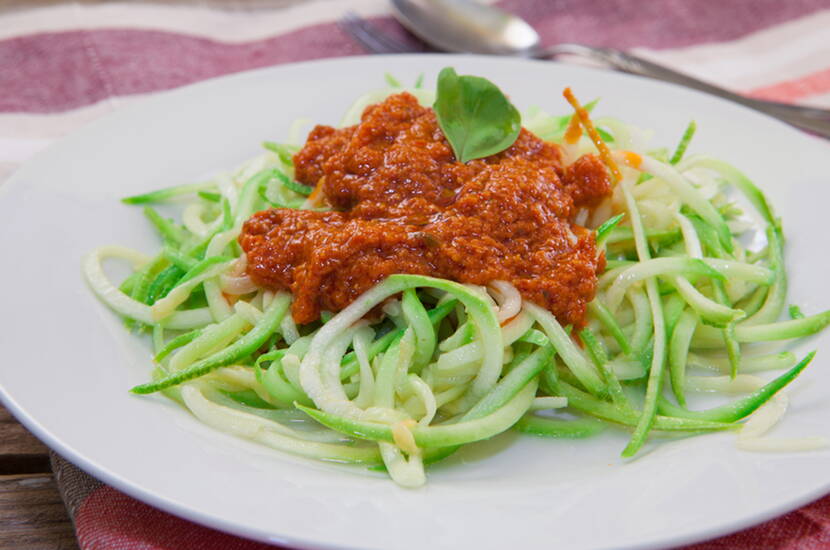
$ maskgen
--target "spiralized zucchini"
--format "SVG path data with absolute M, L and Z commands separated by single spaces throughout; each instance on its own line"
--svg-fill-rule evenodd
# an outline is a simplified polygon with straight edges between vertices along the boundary
M 597 244 L 608 260 L 583 330 L 564 328 L 550 312 L 523 300 L 512 284 L 495 280 L 487 289 L 429 277 L 401 274 L 387 278 L 343 310 L 310 325 L 296 326 L 289 313 L 291 294 L 258 288 L 245 274 L 245 258 L 236 242 L 244 221 L 255 211 L 271 207 L 315 208 L 311 189 L 295 182 L 291 157 L 298 147 L 267 142 L 265 152 L 233 172 L 206 182 L 179 186 L 124 199 L 129 204 L 182 203 L 182 223 L 165 218 L 148 205 L 144 211 L 164 244 L 154 257 L 113 245 L 100 248 L 87 255 L 82 266 L 91 289 L 135 331 L 151 333 L 156 354 L 152 380 L 131 390 L 140 394 L 162 391 L 212 427 L 297 455 L 383 469 L 400 485 L 413 488 L 425 483 L 425 465 L 449 456 L 461 446 L 493 437 L 511 428 L 540 437 L 585 438 L 612 426 L 633 431 L 623 456 L 634 456 L 649 437 L 660 433 L 740 430 L 739 447 L 757 450 L 811 448 L 825 444 L 821 439 L 774 441 L 762 437 L 787 405 L 780 391 L 807 366 L 815 352 L 799 361 L 791 352 L 758 351 L 752 343 L 805 337 L 830 324 L 830 312 L 779 320 L 785 310 L 787 286 L 782 226 L 762 192 L 734 166 L 709 157 L 684 155 L 695 131 L 691 124 L 676 151 L 649 148 L 641 130 L 614 119 L 596 119 L 600 134 L 623 172 L 610 199 L 577 219 L 597 230 Z M 547 140 L 562 142 L 572 115 L 550 116 L 537 109 L 525 115 L 523 125 Z M 703 391 L 744 395 L 717 408 L 702 411 L 689 408 L 690 394 Z M 127 260 L 134 272 L 118 287 L 105 276 L 103 260 Z M 395 87 L 365 95 L 347 113 L 343 122 L 354 123 L 364 107 L 402 89 L 393 78 Z M 730 194 L 734 189 L 743 194 L 767 228 L 754 227 Z M 563 147 L 569 163 L 595 146 L 584 136 Z M 743 232 L 764 230 L 767 244 L 759 251 L 741 245 Z M 363 316 L 382 305 L 383 319 L 370 323 Z M 776 369 L 784 372 L 767 382 L 753 373 Z M 428 103 L 433 94 L 418 88 L 415 95 Z M 762 416 L 749 416 L 774 397 Z

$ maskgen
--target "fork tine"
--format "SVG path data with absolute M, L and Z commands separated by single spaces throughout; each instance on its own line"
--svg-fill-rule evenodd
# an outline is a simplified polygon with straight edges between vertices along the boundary
M 393 51 L 399 53 L 409 53 L 417 50 L 417 49 L 402 42 L 397 40 L 379 29 L 367 20 L 358 16 L 355 18 L 355 23 L 363 29 L 367 33 L 373 36 L 390 51 Z
M 372 53 L 392 53 L 370 33 L 367 33 L 358 22 L 358 16 L 352 12 L 347 12 L 337 23 L 339 27 L 364 48 Z
M 347 11 L 338 22 L 339 27 L 368 50 L 374 53 L 406 53 L 417 51 L 413 48 L 400 42 L 380 31 L 373 25 L 352 11 Z

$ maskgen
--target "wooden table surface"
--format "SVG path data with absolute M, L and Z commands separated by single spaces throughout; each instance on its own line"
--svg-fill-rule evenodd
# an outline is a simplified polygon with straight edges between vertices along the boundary
M 0 406 L 0 548 L 20 550 L 78 550 L 72 525 L 57 489 L 50 467 L 48 449 L 13 418 L 7 410 Z

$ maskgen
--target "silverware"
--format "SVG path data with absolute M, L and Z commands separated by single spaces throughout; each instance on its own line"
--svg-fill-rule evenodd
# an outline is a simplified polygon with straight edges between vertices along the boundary
M 821 109 L 755 99 L 737 94 L 652 62 L 621 51 L 604 48 L 597 48 L 576 44 L 561 44 L 543 49 L 537 32 L 522 19 L 491 6 L 465 0 L 391 0 L 399 21 L 417 36 L 426 42 L 447 51 L 543 58 L 575 56 L 592 60 L 622 71 L 678 84 L 700 90 L 736 102 L 825 137 L 830 137 L 830 111 Z M 403 53 L 421 51 L 390 37 L 353 13 L 345 16 L 341 21 L 341 27 L 368 50 L 377 53 Z
M 339 27 L 365 49 L 371 53 L 382 54 L 416 53 L 424 51 L 390 36 L 353 11 L 347 11 L 337 22 Z

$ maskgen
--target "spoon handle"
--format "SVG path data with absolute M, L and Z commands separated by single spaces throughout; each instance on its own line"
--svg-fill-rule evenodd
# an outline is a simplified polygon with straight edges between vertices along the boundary
M 682 85 L 702 91 L 739 103 L 823 136 L 830 138 L 830 110 L 788 104 L 762 100 L 743 96 L 639 57 L 617 50 L 590 47 L 577 44 L 559 44 L 544 50 L 542 57 L 557 57 L 563 55 L 572 55 L 590 59 L 612 67 L 621 71 Z

